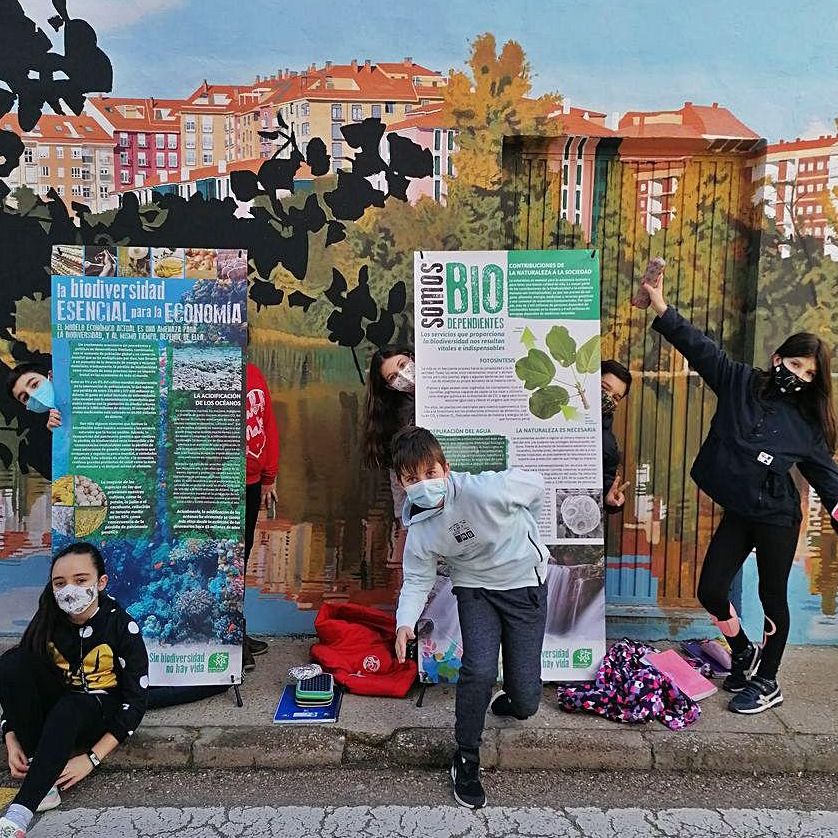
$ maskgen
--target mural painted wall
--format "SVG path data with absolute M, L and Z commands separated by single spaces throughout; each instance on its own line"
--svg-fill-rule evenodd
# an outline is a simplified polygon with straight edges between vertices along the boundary
M 701 37 L 667 4 L 653 22 L 622 9 L 628 42 L 613 47 L 567 45 L 567 54 L 556 60 L 548 10 L 533 7 L 513 20 L 502 10 L 440 10 L 438 43 L 404 30 L 394 39 L 389 18 L 368 5 L 345 3 L 344 30 L 303 28 L 291 45 L 262 43 L 263 19 L 278 12 L 257 1 L 219 42 L 212 11 L 181 36 L 184 48 L 198 40 L 216 57 L 230 49 L 229 78 L 217 78 L 216 62 L 194 65 L 151 51 L 141 66 L 124 46 L 188 15 L 192 0 L 137 9 L 135 19 L 94 3 L 55 12 L 50 23 L 38 18 L 46 4 L 14 0 L 3 7 L 9 24 L 0 27 L 0 76 L 12 90 L 0 102 L 0 360 L 6 370 L 27 359 L 49 363 L 49 248 L 54 243 L 186 245 L 248 248 L 250 258 L 251 357 L 267 374 L 282 435 L 278 517 L 260 522 L 249 572 L 246 610 L 251 631 L 308 632 L 321 602 L 344 599 L 390 608 L 400 581 L 387 476 L 360 467 L 364 369 L 374 347 L 412 335 L 410 277 L 414 249 L 598 247 L 603 268 L 603 352 L 630 365 L 637 382 L 615 423 L 634 490 L 623 515 L 609 518 L 607 592 L 616 624 L 637 605 L 659 620 L 652 630 L 675 635 L 707 631 L 693 598 L 701 557 L 719 513 L 687 477 L 713 410 L 712 397 L 674 351 L 649 333 L 645 314 L 629 307 L 630 296 L 650 254 L 668 259 L 667 282 L 680 307 L 738 358 L 760 364 L 788 332 L 808 327 L 837 343 L 833 318 L 838 282 L 835 203 L 838 198 L 838 137 L 829 132 L 836 111 L 813 78 L 795 111 L 765 110 L 759 85 L 777 82 L 776 61 L 737 51 L 739 63 L 722 83 L 673 55 L 653 55 L 639 68 L 631 45 L 652 27 L 684 39 Z M 46 576 L 49 550 L 49 436 L 41 420 L 12 401 L 0 394 L 0 634 L 22 631 Z M 792 576 L 792 641 L 836 642 L 837 541 L 813 498 L 803 492 L 808 517 Z M 743 577 L 747 619 L 758 626 L 752 568 Z M 355 54 L 377 50 L 375 62 L 340 55 L 351 29 Z M 406 44 L 418 59 L 393 57 L 391 43 Z M 241 57 L 264 64 L 296 66 L 263 74 Z M 802 63 L 786 68 L 793 84 L 807 73 Z M 743 25 L 731 19 L 717 48 Z M 813 137 L 778 142 L 789 130 Z M 20 72 L 22 65 L 41 68 L 37 79 Z M 596 10 L 579 9 L 578 27 Z

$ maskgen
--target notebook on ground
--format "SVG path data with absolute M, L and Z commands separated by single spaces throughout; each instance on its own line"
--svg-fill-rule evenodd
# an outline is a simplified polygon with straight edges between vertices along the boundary
M 710 667 L 713 678 L 724 678 L 730 673 L 730 656 L 717 641 L 683 641 L 680 645 L 682 651 L 687 657 Z
M 284 688 L 275 712 L 273 722 L 277 724 L 315 724 L 334 723 L 338 720 L 342 697 L 342 689 L 336 685 L 333 700 L 326 706 L 302 706 L 297 703 L 295 697 L 295 687 L 287 684 Z
M 678 688 L 685 694 L 695 701 L 701 700 L 717 692 L 717 687 L 698 672 L 674 650 L 670 649 L 662 652 L 649 653 L 646 657 L 647 662 L 663 673 L 669 676 Z

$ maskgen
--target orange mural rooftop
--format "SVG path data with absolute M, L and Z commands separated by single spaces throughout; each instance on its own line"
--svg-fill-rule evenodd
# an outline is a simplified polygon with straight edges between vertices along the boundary
M 11 113 L 0 118 L 0 129 L 12 131 L 26 139 L 67 143 L 97 142 L 111 144 L 113 139 L 92 117 L 85 114 L 78 116 L 62 116 L 46 114 L 40 117 L 37 125 L 31 131 L 22 132 L 15 113 Z
M 759 139 L 759 135 L 753 131 L 736 117 L 726 108 L 715 102 L 708 106 L 696 105 L 688 100 L 680 109 L 653 111 L 627 111 L 620 120 L 618 134 L 631 137 L 676 137 L 713 139 Z
M 158 100 L 153 98 L 128 98 L 103 96 L 90 98 L 90 104 L 105 116 L 108 123 L 117 131 L 170 131 L 179 126 L 180 111 L 184 101 L 175 99 Z

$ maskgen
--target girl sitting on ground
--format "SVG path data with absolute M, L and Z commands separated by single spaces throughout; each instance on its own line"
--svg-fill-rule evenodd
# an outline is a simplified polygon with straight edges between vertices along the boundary
M 75 543 L 60 551 L 53 559 L 48 583 L 40 597 L 38 610 L 23 635 L 21 644 L 0 656 L 0 704 L 3 710 L 0 727 L 4 736 L 12 778 L 22 781 L 19 792 L 0 821 L 0 838 L 23 838 L 35 812 L 54 808 L 61 803 L 59 790 L 69 789 L 96 769 L 122 741 L 134 734 L 147 708 L 148 660 L 139 626 L 105 591 L 108 580 L 100 551 L 89 543 Z

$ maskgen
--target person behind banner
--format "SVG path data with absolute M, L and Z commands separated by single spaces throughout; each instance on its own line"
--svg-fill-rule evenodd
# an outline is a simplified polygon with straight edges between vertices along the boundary
M 108 581 L 102 555 L 94 545 L 77 542 L 60 551 L 52 560 L 50 579 L 40 597 L 37 611 L 24 633 L 19 645 L 0 656 L 0 728 L 4 736 L 11 776 L 23 783 L 0 823 L 0 838 L 23 838 L 35 812 L 60 806 L 60 790 L 69 789 L 96 769 L 118 745 L 135 733 L 147 708 L 148 664 L 146 649 L 137 623 L 105 591 Z
M 366 388 L 364 428 L 365 461 L 368 468 L 389 470 L 391 491 L 397 531 L 393 560 L 401 562 L 407 532 L 401 524 L 401 515 L 406 495 L 400 481 L 392 467 L 391 447 L 394 436 L 402 429 L 415 424 L 415 368 L 413 351 L 405 346 L 392 345 L 378 349 L 370 360 Z
M 276 487 L 279 459 L 279 436 L 269 388 L 262 372 L 256 365 L 248 362 L 246 368 L 246 470 L 244 575 L 253 545 L 258 516 L 261 509 L 274 510 L 277 498 Z M 254 657 L 267 652 L 268 643 L 245 635 L 243 646 L 243 667 L 246 672 L 255 669 Z
M 9 374 L 7 381 L 7 389 L 10 396 L 32 412 L 48 414 L 47 419 L 47 426 L 51 431 L 61 426 L 61 415 L 56 406 L 51 372 L 37 363 L 23 363 L 16 366 Z
M 625 503 L 625 492 L 630 484 L 622 481 L 621 454 L 613 429 L 614 414 L 619 404 L 628 397 L 632 381 L 631 374 L 627 368 L 614 359 L 602 361 L 601 367 L 602 429 L 602 442 L 604 497 L 604 508 L 610 515 L 621 511 Z
M 677 349 L 717 396 L 718 404 L 707 435 L 690 472 L 698 487 L 723 508 L 723 515 L 707 549 L 698 584 L 697 597 L 727 639 L 733 652 L 731 673 L 722 686 L 735 694 L 728 706 L 731 711 L 743 714 L 760 713 L 784 701 L 776 677 L 789 632 L 788 581 L 797 545 L 802 516 L 800 497 L 789 470 L 796 465 L 832 515 L 831 524 L 838 531 L 838 467 L 833 460 L 838 436 L 832 398 L 829 349 L 822 340 L 812 333 L 797 333 L 786 339 L 772 355 L 770 372 L 735 361 L 665 301 L 662 280 L 657 287 L 647 286 L 656 317 L 651 325 Z M 760 647 L 750 642 L 729 599 L 730 585 L 751 551 L 756 553 L 760 598 L 764 613 L 764 638 Z
M 487 800 L 479 776 L 479 749 L 488 706 L 495 715 L 525 720 L 537 711 L 542 693 L 541 658 L 547 611 L 546 575 L 549 553 L 539 536 L 537 523 L 546 488 L 541 475 L 515 468 L 476 475 L 452 472 L 437 439 L 427 429 L 412 427 L 397 433 L 392 442 L 392 465 L 407 494 L 402 517 L 408 532 L 403 561 L 404 578 L 396 617 L 396 653 L 399 661 L 405 661 L 407 641 L 415 639 L 414 630 L 436 578 L 437 560 L 445 560 L 450 570 L 462 634 L 462 664 L 456 689 L 455 734 L 457 748 L 451 767 L 454 797 L 461 806 L 482 808 Z M 492 699 L 491 694 L 498 676 L 498 655 L 503 647 L 503 690 Z

